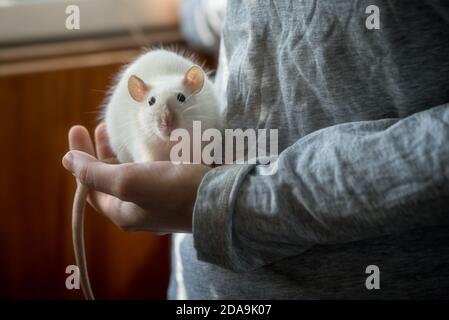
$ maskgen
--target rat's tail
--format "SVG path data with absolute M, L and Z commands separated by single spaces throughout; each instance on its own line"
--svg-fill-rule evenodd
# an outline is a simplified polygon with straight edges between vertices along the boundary
M 84 295 L 87 300 L 94 300 L 93 292 L 92 291 L 89 280 L 86 259 L 84 240 L 84 224 L 85 206 L 89 189 L 80 183 L 78 185 L 74 199 L 72 215 L 72 233 L 74 250 L 76 261 L 80 274 L 81 285 Z

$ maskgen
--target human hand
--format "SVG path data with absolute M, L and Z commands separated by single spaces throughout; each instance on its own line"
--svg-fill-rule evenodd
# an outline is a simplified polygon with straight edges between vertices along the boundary
M 87 200 L 95 209 L 106 216 L 122 229 L 128 231 L 148 231 L 157 233 L 192 232 L 192 214 L 198 188 L 203 177 L 212 168 L 198 164 L 189 164 L 177 165 L 168 161 L 164 162 L 160 161 L 144 163 L 132 163 L 120 164 L 102 162 L 113 157 L 113 153 L 108 144 L 105 123 L 98 125 L 95 131 L 95 148 L 86 128 L 79 126 L 73 126 L 69 132 L 69 141 L 70 151 L 64 157 L 62 161 L 64 167 L 75 175 L 80 182 L 92 189 Z

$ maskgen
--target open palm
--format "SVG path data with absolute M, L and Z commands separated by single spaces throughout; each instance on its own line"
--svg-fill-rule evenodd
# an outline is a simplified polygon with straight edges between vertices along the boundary
M 70 152 L 65 155 L 62 162 L 64 167 L 71 172 L 84 184 L 92 189 L 87 200 L 95 209 L 109 218 L 122 229 L 128 231 L 139 231 L 144 230 L 157 233 L 192 232 L 192 213 L 198 188 L 203 177 L 211 168 L 203 165 L 195 164 L 187 164 L 179 165 L 166 161 L 159 161 L 144 163 L 130 163 L 120 164 L 115 160 L 113 152 L 109 147 L 105 124 L 101 123 L 95 130 L 95 146 L 89 135 L 87 129 L 81 126 L 73 126 L 69 132 L 69 140 Z

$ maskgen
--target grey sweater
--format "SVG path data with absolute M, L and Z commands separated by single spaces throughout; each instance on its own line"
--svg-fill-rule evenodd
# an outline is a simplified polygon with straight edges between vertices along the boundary
M 437 298 L 449 298 L 449 1 L 393 1 L 371 0 L 348 1 L 236 1 L 228 2 L 222 34 L 217 86 L 222 99 L 224 117 L 228 128 L 279 128 L 279 144 L 278 173 L 271 176 L 261 175 L 262 168 L 257 165 L 234 165 L 217 168 L 206 175 L 201 184 L 194 210 L 192 235 L 176 235 L 173 240 L 173 269 L 168 298 L 207 299 Z M 365 25 L 367 6 L 373 4 L 380 8 L 380 30 L 368 30 Z M 380 289 L 368 290 L 365 284 L 368 265 L 377 265 L 380 271 Z

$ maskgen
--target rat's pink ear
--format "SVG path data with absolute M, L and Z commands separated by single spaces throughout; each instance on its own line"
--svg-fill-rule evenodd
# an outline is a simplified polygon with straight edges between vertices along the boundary
M 150 89 L 150 88 L 143 80 L 138 77 L 132 74 L 128 80 L 128 90 L 131 96 L 134 100 L 138 102 L 142 102 Z
M 195 94 L 199 92 L 200 92 L 203 87 L 205 79 L 205 75 L 202 69 L 198 66 L 194 65 L 188 70 L 184 76 L 183 83 L 183 84 L 191 94 Z

